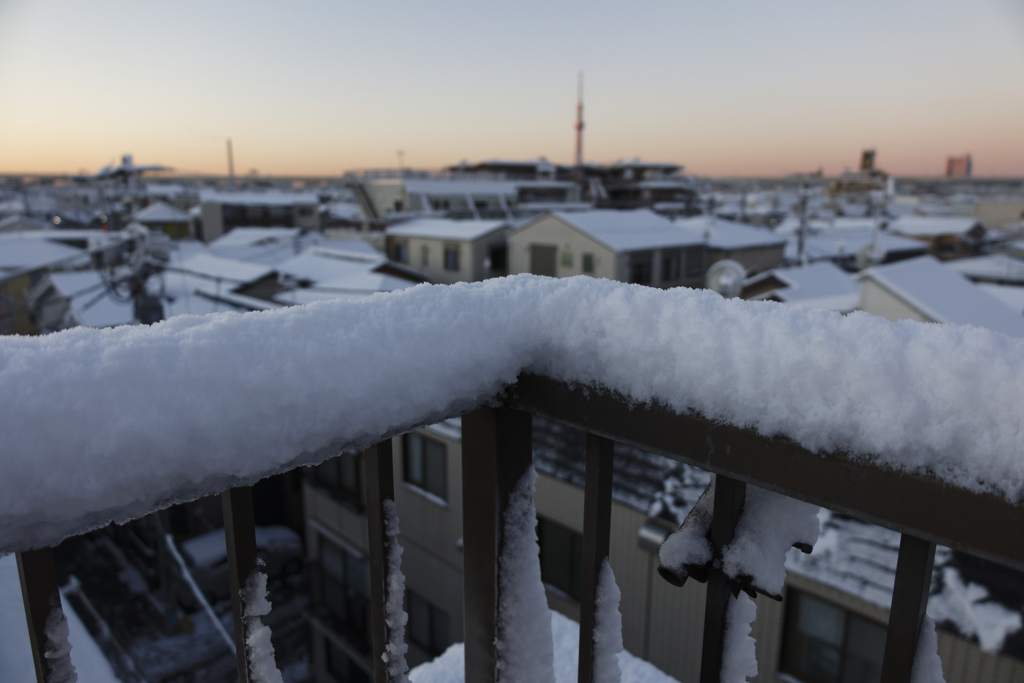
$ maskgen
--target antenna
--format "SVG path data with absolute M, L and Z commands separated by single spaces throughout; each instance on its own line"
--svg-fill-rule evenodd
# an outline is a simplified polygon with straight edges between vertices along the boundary
M 229 181 L 231 186 L 234 186 L 235 176 L 234 169 L 233 156 L 232 141 L 229 137 L 227 140 L 227 155 L 228 159 Z
M 577 120 L 575 125 L 576 133 L 576 140 L 575 159 L 577 170 L 577 179 L 581 184 L 583 180 L 583 131 L 584 127 L 583 116 L 583 81 L 584 75 L 581 70 L 578 75 L 578 91 Z

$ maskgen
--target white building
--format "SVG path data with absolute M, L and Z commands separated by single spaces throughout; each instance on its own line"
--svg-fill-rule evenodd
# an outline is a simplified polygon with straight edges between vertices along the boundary
M 395 261 L 409 266 L 429 276 L 432 281 L 443 284 L 465 281 L 477 281 L 507 273 L 506 244 L 507 222 L 498 220 L 472 220 L 458 221 L 440 218 L 414 220 L 385 229 L 387 254 Z

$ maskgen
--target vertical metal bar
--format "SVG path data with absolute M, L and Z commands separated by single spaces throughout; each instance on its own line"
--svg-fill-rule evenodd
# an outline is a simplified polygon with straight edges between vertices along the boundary
M 229 585 L 230 586 L 238 676 L 239 683 L 250 683 L 251 679 L 248 660 L 243 617 L 245 608 L 241 596 L 241 591 L 248 577 L 256 568 L 257 557 L 251 487 L 239 487 L 222 492 L 222 502 L 228 563 Z
M 719 569 L 713 569 L 709 574 L 707 585 L 700 683 L 720 683 L 728 609 L 732 595 L 726 575 Z M 711 525 L 710 540 L 714 550 L 714 566 L 721 567 L 722 551 L 733 539 L 739 518 L 744 508 L 746 483 L 721 475 L 716 476 L 713 519 Z
M 913 668 L 918 641 L 930 591 L 935 551 L 935 544 L 904 533 L 901 537 L 897 568 L 888 624 L 880 683 L 904 683 L 910 679 Z
M 16 553 L 21 587 L 33 659 L 38 683 L 45 683 L 50 673 L 49 661 L 45 657 L 47 641 L 45 626 L 48 617 L 54 608 L 61 609 L 58 581 L 52 547 L 41 548 L 41 549 Z
M 580 627 L 578 679 L 579 683 L 592 683 L 594 662 L 595 603 L 600 573 L 604 560 L 608 557 L 612 499 L 612 478 L 614 441 L 588 433 L 586 451 L 583 548 L 580 609 Z
M 394 500 L 393 443 L 388 439 L 364 450 L 366 470 L 365 493 L 368 529 L 371 613 L 374 677 L 375 683 L 389 683 L 388 664 L 384 658 L 390 634 L 386 624 L 386 614 L 388 558 L 388 539 L 385 533 L 384 513 L 383 504 L 385 500 Z
M 465 680 L 480 683 L 496 680 L 496 653 L 498 590 L 498 558 L 501 550 L 503 517 L 511 492 L 532 462 L 532 414 L 507 408 L 481 408 L 462 417 L 463 445 L 462 459 L 463 475 L 463 525 Z

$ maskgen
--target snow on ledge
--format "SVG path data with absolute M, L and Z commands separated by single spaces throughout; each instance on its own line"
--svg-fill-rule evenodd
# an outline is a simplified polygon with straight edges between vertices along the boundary
M 691 411 L 768 435 L 785 435 L 813 450 L 858 452 L 894 468 L 930 472 L 947 482 L 975 490 L 992 490 L 1016 502 L 1024 490 L 1024 372 L 1024 341 L 975 327 L 888 321 L 862 313 L 847 315 L 775 303 L 725 300 L 710 291 L 661 290 L 583 277 L 558 280 L 523 275 L 471 284 L 422 286 L 356 300 L 335 300 L 275 311 L 178 317 L 155 325 L 102 330 L 78 328 L 42 337 L 0 337 L 0 552 L 55 544 L 64 537 L 320 460 L 345 447 L 366 446 L 386 436 L 460 414 L 490 399 L 525 369 L 564 381 L 611 388 L 641 403 L 657 400 L 680 412 Z

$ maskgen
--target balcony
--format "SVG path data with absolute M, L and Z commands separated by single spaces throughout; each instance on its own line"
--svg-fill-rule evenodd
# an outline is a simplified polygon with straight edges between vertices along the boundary
M 518 277 L 471 285 L 427 286 L 353 302 L 332 302 L 284 311 L 169 322 L 146 329 L 75 330 L 43 338 L 0 339 L 5 438 L 0 446 L 0 551 L 17 553 L 38 681 L 53 680 L 52 624 L 57 585 L 50 546 L 112 521 L 122 522 L 179 501 L 221 492 L 224 507 L 240 681 L 259 681 L 260 650 L 251 646 L 259 629 L 258 594 L 242 590 L 257 568 L 250 486 L 264 477 L 322 461 L 348 448 L 366 448 L 365 496 L 370 542 L 370 614 L 376 681 L 399 680 L 400 625 L 386 618 L 397 587 L 390 569 L 397 547 L 387 532 L 388 503 L 395 497 L 390 438 L 462 414 L 463 447 L 465 681 L 497 680 L 504 653 L 494 645 L 503 636 L 501 562 L 506 543 L 504 520 L 513 490 L 531 465 L 531 416 L 538 415 L 586 430 L 586 481 L 581 596 L 580 681 L 594 680 L 596 599 L 608 542 L 614 442 L 629 444 L 713 472 L 717 486 L 707 536 L 716 560 L 687 574 L 707 582 L 701 682 L 720 681 L 730 608 L 742 594 L 767 593 L 722 570 L 721 558 L 738 530 L 749 486 L 829 509 L 902 533 L 881 680 L 908 681 L 915 666 L 936 543 L 1021 569 L 1024 565 L 1021 445 L 1024 440 L 1023 389 L 1018 368 L 1024 344 L 985 330 L 887 321 L 858 314 L 847 316 L 764 303 L 726 301 L 709 292 L 663 291 L 597 280 Z M 666 579 L 683 579 L 667 566 Z

